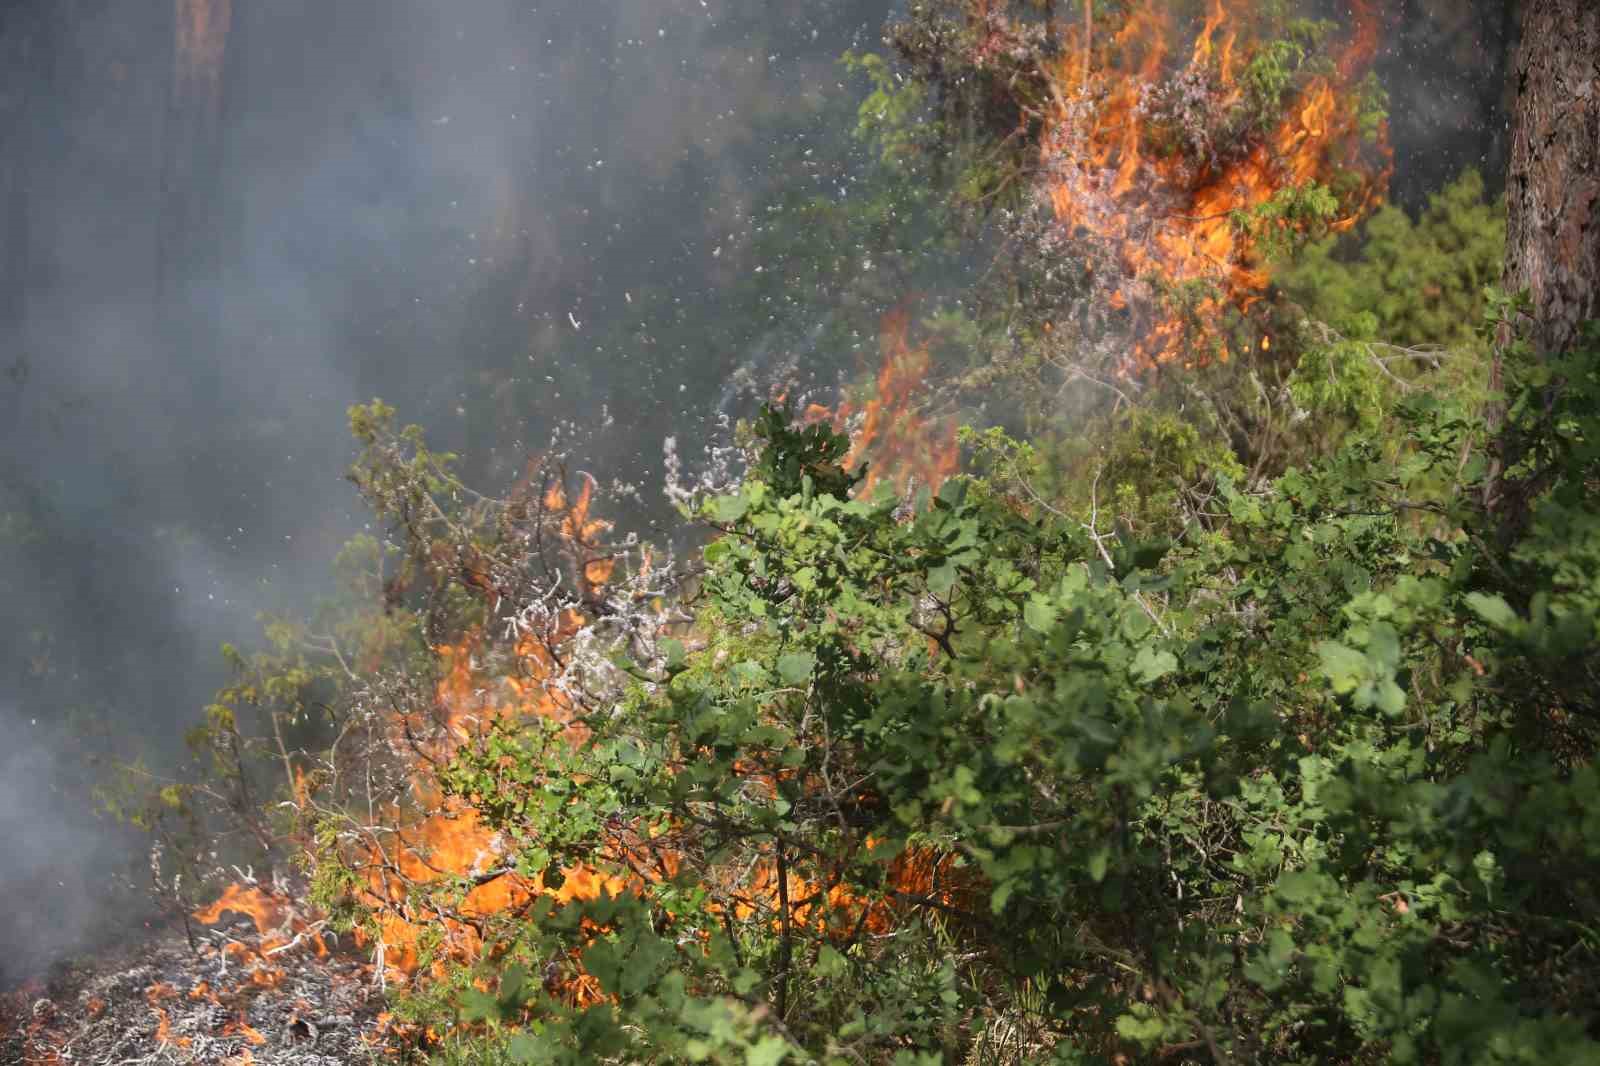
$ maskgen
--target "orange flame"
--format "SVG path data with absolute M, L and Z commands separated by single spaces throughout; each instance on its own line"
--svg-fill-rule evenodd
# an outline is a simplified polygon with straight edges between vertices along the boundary
M 516 644 L 517 676 L 488 678 L 479 657 L 481 636 L 436 649 L 442 663 L 434 701 L 443 727 L 430 733 L 416 717 L 396 716 L 389 736 L 397 750 L 416 754 L 411 789 L 416 815 L 388 812 L 398 826 L 355 855 L 364 872 L 355 894 L 376 916 L 376 936 L 356 934 L 375 948 L 383 977 L 398 983 L 414 980 L 422 966 L 424 941 L 437 943 L 434 971 L 441 974 L 446 961 L 474 961 L 484 953 L 482 919 L 519 912 L 541 896 L 565 902 L 640 891 L 650 879 L 676 876 L 682 863 L 664 838 L 654 839 L 647 830 L 618 826 L 609 859 L 624 875 L 580 865 L 562 868 L 559 887 L 507 869 L 502 840 L 465 799 L 445 795 L 432 771 L 495 722 L 541 717 L 565 724 L 565 742 L 580 746 L 589 738 L 569 699 L 552 684 L 557 671 L 549 635 Z M 775 862 L 768 859 L 742 871 L 714 870 L 709 876 L 738 918 L 778 922 L 779 900 L 787 896 L 791 924 L 823 934 L 847 934 L 852 926 L 882 933 L 891 930 L 897 911 L 888 898 L 861 898 L 839 884 L 817 884 L 791 872 L 780 894 Z M 257 950 L 232 942 L 224 949 L 254 966 L 248 978 L 257 984 L 282 981 L 283 972 L 267 965 L 266 953 L 284 949 L 294 936 L 313 937 L 314 932 L 288 900 L 255 885 L 234 884 L 218 901 L 196 913 L 197 920 L 214 925 L 227 911 L 250 916 L 263 938 Z M 896 412 L 907 411 L 928 359 L 905 343 L 906 314 L 885 323 L 885 351 L 895 366 L 887 402 L 868 406 L 866 443 L 877 443 L 873 455 L 910 456 L 911 443 Z M 558 526 L 584 580 L 598 587 L 612 575 L 612 561 L 600 541 L 608 525 L 591 515 L 592 483 L 571 496 L 557 486 L 536 495 Z M 907 853 L 891 867 L 890 882 L 898 892 L 929 894 L 949 861 L 926 853 Z M 602 1000 L 600 984 L 584 972 L 575 955 L 569 958 L 559 993 L 578 1006 Z M 418 889 L 462 879 L 468 887 L 446 914 L 417 904 Z M 553 640 L 557 647 L 579 631 L 586 621 L 577 610 L 560 615 Z M 744 770 L 762 787 L 776 788 L 776 780 L 753 767 Z M 954 468 L 954 436 L 943 466 L 911 468 L 936 471 Z M 317 787 L 313 776 L 296 779 L 296 795 Z
M 1388 170 L 1368 164 L 1361 144 L 1357 82 L 1375 54 L 1378 28 L 1369 0 L 1354 3 L 1354 36 L 1338 58 L 1335 75 L 1312 78 L 1275 128 L 1246 152 L 1214 151 L 1211 162 L 1196 162 L 1179 152 L 1152 150 L 1161 141 L 1151 114 L 1171 69 L 1173 21 L 1165 5 L 1146 0 L 1128 9 L 1116 31 L 1091 49 L 1076 30 L 1042 73 L 1051 95 L 1040 146 L 1042 186 L 1061 234 L 1085 234 L 1110 246 L 1118 273 L 1109 299 L 1114 307 L 1130 311 L 1143 335 L 1123 371 L 1136 371 L 1180 356 L 1191 326 L 1214 335 L 1228 307 L 1246 311 L 1268 288 L 1258 238 L 1240 222 L 1244 212 L 1267 205 L 1279 192 L 1354 174 L 1357 187 L 1342 194 L 1335 232 L 1353 225 L 1381 196 Z M 1244 100 L 1235 69 L 1253 55 L 1260 42 L 1240 39 L 1250 24 L 1232 10 L 1238 0 L 1212 0 L 1189 50 L 1185 85 L 1200 86 L 1219 114 Z M 1163 293 L 1198 282 L 1204 288 L 1187 321 L 1164 306 Z M 1388 155 L 1380 133 L 1377 155 Z
M 911 315 L 908 301 L 885 314 L 880 321 L 879 344 L 882 359 L 873 396 L 858 408 L 847 400 L 835 412 L 814 403 L 802 415 L 804 422 L 829 421 L 842 431 L 857 413 L 863 417 L 845 462 L 848 467 L 867 462 L 867 473 L 860 490 L 868 493 L 880 482 L 892 483 L 901 493 L 914 483 L 935 490 L 959 470 L 959 451 L 954 420 L 928 418 L 921 409 L 928 392 L 927 376 L 931 362 L 927 340 L 914 347 L 909 340 Z
M 542 717 L 564 723 L 567 742 L 581 745 L 588 733 L 575 719 L 570 698 L 549 682 L 559 670 L 551 649 L 551 633 L 525 638 L 516 644 L 518 671 L 512 676 L 486 678 L 477 659 L 481 637 L 437 648 L 443 667 L 434 696 L 445 727 L 432 741 L 420 744 L 411 738 L 429 735 L 424 723 L 404 716 L 395 719 L 390 740 L 397 751 L 418 751 L 411 791 L 420 816 L 404 820 L 392 838 L 365 855 L 366 880 L 357 896 L 377 913 L 379 957 L 387 978 L 406 981 L 419 970 L 424 933 L 444 934 L 436 968 L 447 959 L 471 960 L 484 950 L 478 920 L 524 907 L 541 894 L 563 902 L 623 892 L 623 881 L 586 868 L 567 868 L 559 888 L 547 888 L 544 878 L 502 870 L 504 855 L 500 838 L 465 800 L 444 796 L 431 772 L 497 722 Z M 554 521 L 556 533 L 572 558 L 583 599 L 592 598 L 612 578 L 616 561 L 601 543 L 611 524 L 591 515 L 594 481 L 586 476 L 572 495 L 558 481 L 539 491 L 532 483 L 539 466 L 535 461 L 513 491 L 513 499 L 535 500 Z M 470 885 L 453 916 L 414 912 L 408 898 L 414 889 L 452 879 L 466 879 Z M 564 611 L 552 636 L 556 646 L 577 633 L 587 621 L 577 610 Z M 567 991 L 577 1002 L 587 1002 L 583 981 Z

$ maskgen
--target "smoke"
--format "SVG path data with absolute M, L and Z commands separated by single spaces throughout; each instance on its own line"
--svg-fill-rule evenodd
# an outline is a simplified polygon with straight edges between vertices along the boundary
M 1390 127 L 1396 163 L 1391 188 L 1395 201 L 1414 213 L 1424 205 L 1426 196 L 1470 166 L 1480 171 L 1492 195 L 1502 192 L 1509 147 L 1510 98 L 1507 74 L 1520 23 L 1518 0 L 1393 0 L 1383 5 L 1383 32 L 1375 70 L 1390 98 Z
M 38 720 L 21 718 L 10 704 L 0 704 L 0 840 L 6 845 L 4 882 L 7 904 L 26 915 L 29 921 L 0 923 L 0 987 L 36 971 L 59 946 L 83 941 L 86 937 L 105 938 L 112 915 L 108 902 L 120 904 L 114 918 L 119 928 L 138 928 L 138 902 L 103 876 L 117 867 L 127 842 L 117 841 L 76 804 L 72 794 L 76 768 L 63 764 L 57 741 Z M 86 868 L 102 872 L 102 880 L 91 881 L 82 876 Z
M 834 59 L 852 43 L 875 44 L 886 0 L 753 6 L 732 0 L 615 0 L 539 6 L 508 0 L 292 0 L 263 4 L 16 1 L 0 9 L 0 890 L 0 945 L 14 978 L 41 960 L 103 937 L 105 918 L 127 918 L 127 899 L 110 892 L 145 862 L 137 840 L 92 817 L 91 789 L 111 761 L 142 760 L 159 776 L 180 758 L 183 731 L 224 678 L 219 644 L 252 645 L 260 611 L 302 612 L 321 591 L 330 559 L 366 519 L 342 472 L 353 455 L 343 421 L 347 405 L 381 396 L 466 458 L 469 475 L 492 489 L 563 425 L 601 475 L 659 485 L 662 437 L 690 439 L 715 413 L 722 378 L 750 349 L 668 332 L 675 322 L 715 320 L 718 289 L 746 268 L 753 206 L 765 190 L 793 177 L 779 166 L 840 81 Z

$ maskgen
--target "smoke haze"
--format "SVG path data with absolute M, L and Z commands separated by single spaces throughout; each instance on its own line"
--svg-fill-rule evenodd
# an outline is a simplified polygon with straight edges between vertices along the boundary
M 186 728 L 223 677 L 219 643 L 250 644 L 259 611 L 302 609 L 319 590 L 338 545 L 362 526 L 359 503 L 340 476 L 352 455 L 343 410 L 379 394 L 493 479 L 566 420 L 592 424 L 587 460 L 608 475 L 653 478 L 662 435 L 717 403 L 679 388 L 686 367 L 703 381 L 741 353 L 597 350 L 631 308 L 709 301 L 745 236 L 752 199 L 779 177 L 760 166 L 780 134 L 788 144 L 838 80 L 836 56 L 858 39 L 874 45 L 887 4 L 863 0 L 754 5 L 723 0 L 610 0 L 581 4 L 369 0 L 232 3 L 227 0 L 34 0 L 0 11 L 0 776 L 0 891 L 13 903 L 0 920 L 0 947 L 12 976 L 83 938 L 116 875 L 136 876 L 141 859 L 115 831 L 88 818 L 89 754 L 169 764 Z M 598 432 L 600 404 L 623 419 L 627 434 Z

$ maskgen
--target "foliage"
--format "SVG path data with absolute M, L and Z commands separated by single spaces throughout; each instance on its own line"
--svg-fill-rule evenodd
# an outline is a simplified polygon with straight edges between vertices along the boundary
M 1417 395 L 1398 410 L 1414 450 L 1398 467 L 1382 443 L 1358 435 L 1330 458 L 1247 491 L 1221 466 L 1196 534 L 1178 546 L 1078 519 L 1018 490 L 1023 448 L 990 434 L 998 476 L 954 481 L 913 511 L 892 497 L 850 500 L 841 438 L 768 412 L 756 427 L 764 449 L 743 486 L 698 508 L 720 535 L 706 549 L 694 628 L 633 669 L 638 680 L 622 702 L 586 713 L 576 746 L 545 718 L 510 720 L 459 753 L 440 780 L 492 824 L 527 874 L 583 870 L 623 887 L 487 919 L 493 963 L 410 1001 L 412 1016 L 450 1034 L 440 1054 L 479 1061 L 905 1061 L 912 1054 L 950 1061 L 981 1045 L 1026 1003 L 1023 1058 L 1392 1062 L 1586 1061 L 1593 1053 L 1596 900 L 1583 874 L 1600 856 L 1593 816 L 1598 537 L 1592 498 L 1598 347 L 1548 370 L 1517 361 L 1510 431 L 1523 458 L 1506 475 L 1530 500 L 1527 529 L 1509 542 L 1479 502 L 1483 463 L 1459 463 L 1477 416 L 1447 398 Z M 597 999 L 573 1000 L 571 980 L 592 980 Z M 1549 408 L 1552 373 L 1569 384 Z
M 1485 287 L 1498 281 L 1505 240 L 1504 205 L 1484 201 L 1484 183 L 1477 171 L 1469 170 L 1430 198 L 1427 209 L 1414 222 L 1397 205 L 1384 205 L 1362 226 L 1359 245 L 1329 237 L 1277 271 L 1276 282 L 1314 318 L 1357 340 L 1383 339 L 1401 345 L 1473 346 L 1477 340 L 1474 329 L 1486 311 L 1483 296 Z
M 1091 509 L 1090 489 L 1097 489 L 1098 501 L 1141 528 L 1171 532 L 1192 527 L 1193 509 L 1208 507 L 1209 490 L 1196 478 L 1197 467 L 1225 472 L 1244 485 L 1329 456 L 1354 435 L 1379 443 L 1396 462 L 1410 449 L 1407 426 L 1395 418 L 1400 402 L 1428 391 L 1448 395 L 1467 408 L 1485 401 L 1490 348 L 1473 324 L 1484 319 L 1484 283 L 1495 276 L 1504 241 L 1503 208 L 1483 202 L 1481 179 L 1469 171 L 1434 197 L 1428 210 L 1414 223 L 1400 208 L 1385 206 L 1352 233 L 1288 251 L 1274 266 L 1275 298 L 1254 322 L 1236 315 L 1210 344 L 1227 349 L 1228 359 L 1196 367 L 1166 368 L 1139 378 L 1098 377 L 1083 368 L 1073 369 L 1074 390 L 1050 394 L 1051 410 L 1025 425 L 1032 456 L 1009 473 L 1081 517 Z M 1273 229 L 1272 212 L 1316 190 L 1286 190 L 1240 224 Z M 1144 469 L 1154 476 L 1129 477 L 1120 471 Z M 1049 347 L 1049 334 L 1033 339 L 1034 347 Z
M 442 1061 L 948 1061 L 991 1054 L 1002 1061 L 1587 1062 L 1595 1053 L 1600 904 L 1585 874 L 1600 858 L 1595 687 L 1600 616 L 1600 526 L 1594 505 L 1600 411 L 1600 332 L 1550 364 L 1509 347 L 1496 507 L 1485 506 L 1484 426 L 1473 393 L 1420 386 L 1271 474 L 1153 400 L 1119 407 L 1098 443 L 969 434 L 980 472 L 913 500 L 853 497 L 864 472 L 844 469 L 845 438 L 769 407 L 752 427 L 757 445 L 743 484 L 692 506 L 712 532 L 683 615 L 630 622 L 562 680 L 573 714 L 505 713 L 440 760 L 421 734 L 411 742 L 442 798 L 493 831 L 504 871 L 546 890 L 488 915 L 466 910 L 472 879 L 414 880 L 407 906 L 473 927 L 482 951 L 455 954 L 442 927 L 418 946 L 436 968 L 397 1004 Z M 490 675 L 528 663 L 522 612 L 552 589 L 551 565 L 583 592 L 553 611 L 601 614 L 645 596 L 584 587 L 585 557 L 553 561 L 530 544 L 575 552 L 570 512 L 532 484 L 501 502 L 473 496 L 388 408 L 352 412 L 363 453 L 352 476 L 400 538 L 406 585 L 368 584 L 410 632 L 476 641 L 476 659 Z M 300 808 L 318 819 L 318 899 L 377 936 L 361 796 L 326 788 Z M 311 675 L 285 657 L 264 661 L 216 704 L 207 749 L 226 753 L 240 709 L 270 703 L 291 724 Z M 448 669 L 416 645 L 361 682 L 414 723 Z M 570 626 L 534 657 L 567 655 Z M 1090 462 L 1087 487 L 1051 473 Z

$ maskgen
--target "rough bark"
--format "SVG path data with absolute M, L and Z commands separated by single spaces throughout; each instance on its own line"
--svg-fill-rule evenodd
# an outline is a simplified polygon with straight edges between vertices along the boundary
M 1541 357 L 1562 353 L 1577 337 L 1581 323 L 1600 316 L 1600 7 L 1592 0 L 1523 0 L 1521 35 L 1511 73 L 1512 108 L 1510 161 L 1507 185 L 1507 237 L 1502 286 L 1510 293 L 1528 292 L 1532 301 L 1528 335 Z M 1503 537 L 1509 539 L 1521 528 L 1532 485 L 1507 493 L 1501 477 L 1520 457 L 1500 429 L 1504 413 L 1503 400 L 1494 399 L 1486 414 L 1491 433 L 1490 462 L 1481 500 L 1486 508 L 1499 514 Z M 1494 394 L 1502 388 L 1502 353 L 1512 336 L 1504 326 L 1492 364 L 1490 387 Z
M 161 211 L 157 239 L 156 304 L 158 353 L 166 368 L 152 384 L 162 392 L 161 404 L 175 425 L 211 419 L 224 391 L 218 358 L 193 356 L 217 350 L 222 314 L 220 197 L 224 122 L 224 82 L 233 18 L 233 0 L 173 0 L 172 68 L 163 145 Z M 214 457 L 192 452 L 187 458 L 196 463 L 209 463 Z
M 1504 282 L 1509 292 L 1528 290 L 1533 299 L 1533 340 L 1542 354 L 1560 353 L 1575 339 L 1580 324 L 1600 312 L 1600 121 L 1600 5 L 1591 0 L 1525 0 L 1521 41 L 1512 71 L 1515 98 L 1507 200 L 1508 224 Z

